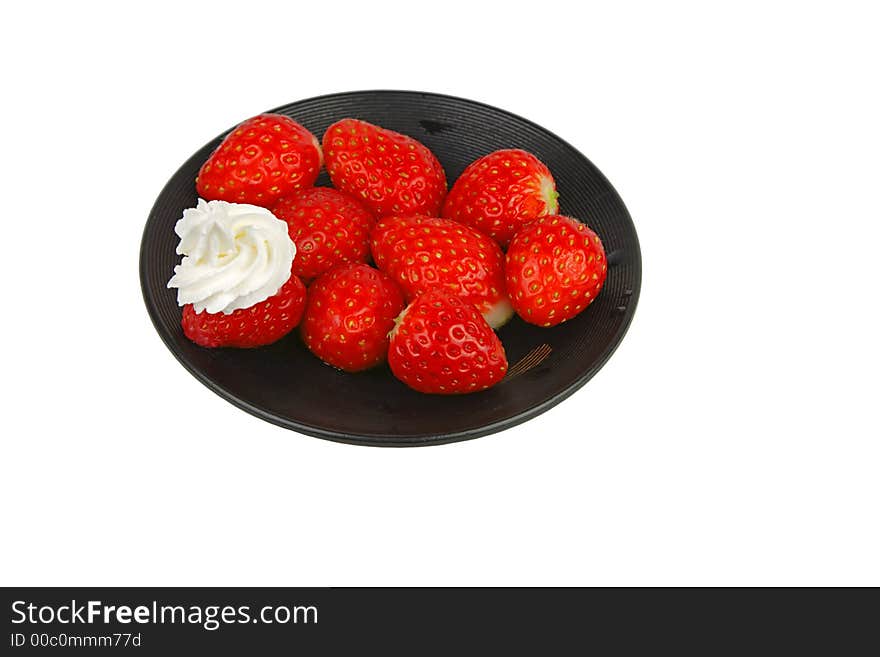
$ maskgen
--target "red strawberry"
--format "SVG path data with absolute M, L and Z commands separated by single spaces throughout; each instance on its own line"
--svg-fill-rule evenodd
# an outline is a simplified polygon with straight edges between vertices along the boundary
M 585 309 L 597 296 L 606 278 L 607 264 L 602 244 L 598 236 L 585 225 L 572 218 L 554 215 L 540 218 L 517 234 L 511 243 L 506 256 L 506 273 L 507 289 L 514 307 L 519 315 L 527 322 L 541 326 L 553 326 L 570 319 Z
M 359 120 L 349 118 L 339 121 L 328 128 L 323 137 L 323 146 L 329 175 L 334 187 L 361 198 L 377 217 L 393 214 L 412 214 L 419 213 L 437 216 L 447 190 L 445 173 L 438 160 L 429 149 L 415 139 Z
M 500 327 L 513 315 L 513 309 L 507 296 L 504 275 L 504 256 L 497 244 L 486 236 L 466 226 L 450 220 L 415 215 L 407 217 L 386 217 L 377 223 L 372 232 L 371 243 L 372 253 L 377 266 L 400 284 L 409 302 L 428 289 L 440 286 L 474 304 L 494 329 Z
M 243 122 L 228 135 L 200 169 L 196 182 L 198 194 L 207 200 L 221 200 L 270 207 L 279 197 L 313 185 L 318 175 L 322 161 L 321 149 L 316 137 L 298 123 L 285 116 L 274 114 L 262 114 Z
M 394 375 L 410 387 L 420 392 L 432 394 L 459 394 L 483 390 L 499 382 L 505 375 L 508 364 L 502 343 L 491 328 L 473 306 L 456 296 L 435 288 L 419 296 L 396 320 L 397 324 L 391 336 L 388 361 Z
M 338 264 L 352 262 L 366 262 L 370 256 L 370 230 L 375 222 L 371 213 L 353 197 L 330 188 L 309 188 L 294 195 L 281 198 L 271 208 L 274 215 L 288 223 L 290 237 L 298 248 L 293 265 L 293 273 L 309 281 Z
M 229 314 L 204 312 L 196 314 L 191 303 L 183 307 L 182 325 L 185 335 L 194 342 L 204 347 L 228 347 L 249 348 L 268 345 L 282 338 L 298 325 L 305 307 L 306 289 L 301 280 L 293 274 L 276 294 L 250 307 L 236 310 Z
M 307 305 L 300 331 L 306 346 L 323 361 L 342 370 L 353 372 L 370 368 L 385 360 L 389 342 L 388 334 L 394 326 L 394 319 L 404 307 L 403 295 L 395 283 L 383 273 L 365 264 L 350 264 L 337 267 L 320 276 L 309 288 Z
M 456 181 L 447 197 L 440 215 L 466 224 L 494 238 L 505 249 L 515 234 L 530 221 L 540 216 L 554 214 L 558 211 L 557 194 L 554 180 L 548 168 L 535 156 L 525 151 L 516 149 L 506 149 L 491 153 L 470 164 Z

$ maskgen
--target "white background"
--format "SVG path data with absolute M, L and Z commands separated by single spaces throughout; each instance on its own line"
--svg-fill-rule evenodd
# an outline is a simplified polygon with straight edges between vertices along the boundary
M 292 3 L 258 9 L 259 3 L 21 3 L 5 8 L 0 45 L 4 93 L 0 142 L 3 430 L 0 464 L 0 583 L 10 585 L 705 585 L 880 584 L 877 259 L 880 188 L 877 18 L 869 3 L 610 3 L 542 2 L 522 3 Z M 323 93 L 370 88 L 427 89 L 480 100 L 527 117 L 569 140 L 603 170 L 626 201 L 640 234 L 644 264 L 643 294 L 630 332 L 607 366 L 578 394 L 533 421 L 489 438 L 442 447 L 404 450 L 369 449 L 329 443 L 276 428 L 235 409 L 184 372 L 156 335 L 142 303 L 136 267 L 141 231 L 152 202 L 174 170 L 204 142 L 258 111 Z

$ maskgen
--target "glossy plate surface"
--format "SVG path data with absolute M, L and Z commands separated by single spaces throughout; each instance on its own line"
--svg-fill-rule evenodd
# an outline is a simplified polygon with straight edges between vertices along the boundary
M 365 90 L 303 100 L 272 110 L 296 119 L 320 139 L 328 125 L 344 117 L 359 118 L 411 136 L 426 144 L 443 163 L 450 186 L 469 162 L 500 148 L 521 148 L 534 153 L 549 166 L 558 184 L 560 212 L 587 222 L 602 238 L 609 260 L 608 278 L 598 299 L 578 317 L 552 329 L 541 329 L 515 318 L 499 332 L 511 366 L 506 380 L 485 392 L 460 396 L 431 396 L 415 393 L 394 378 L 386 366 L 360 374 L 345 374 L 326 366 L 308 352 L 295 332 L 274 345 L 256 350 L 203 349 L 184 337 L 175 292 L 165 287 L 179 260 L 173 228 L 185 208 L 194 206 L 197 199 L 194 182 L 198 169 L 226 134 L 219 136 L 196 152 L 169 180 L 148 216 L 141 247 L 140 274 L 145 304 L 158 333 L 177 359 L 202 383 L 241 409 L 272 423 L 320 438 L 369 445 L 402 446 L 444 443 L 487 435 L 530 419 L 571 395 L 602 367 L 622 339 L 634 313 L 640 288 L 641 262 L 636 230 L 622 200 L 599 170 L 568 143 L 539 126 L 508 112 L 468 100 L 429 93 Z M 330 186 L 324 171 L 316 184 Z

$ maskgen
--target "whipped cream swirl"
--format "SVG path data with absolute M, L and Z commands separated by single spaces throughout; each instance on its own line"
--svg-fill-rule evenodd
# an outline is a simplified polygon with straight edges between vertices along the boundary
M 168 288 L 178 288 L 177 300 L 180 306 L 192 303 L 196 313 L 203 312 L 229 314 L 238 309 L 247 308 L 272 296 L 289 280 L 296 248 L 289 236 L 287 223 L 277 218 L 267 209 L 252 205 L 199 199 L 197 207 L 184 210 L 183 217 L 175 224 L 175 233 L 181 238 L 176 253 L 184 256 L 168 283 Z

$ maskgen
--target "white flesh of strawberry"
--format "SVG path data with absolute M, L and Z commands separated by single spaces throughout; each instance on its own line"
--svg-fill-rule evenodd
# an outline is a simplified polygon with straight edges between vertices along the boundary
M 407 304 L 404 308 L 398 315 L 394 320 L 394 325 L 388 333 L 386 337 L 390 339 L 393 338 L 396 333 L 398 328 L 412 304 Z
M 488 311 L 484 308 L 482 311 L 483 316 L 491 327 L 496 330 L 500 328 L 510 320 L 514 313 L 513 307 L 508 298 L 505 296 L 494 304 L 488 307 Z
M 541 195 L 545 202 L 546 210 L 545 215 L 555 215 L 558 211 L 558 195 L 553 178 L 544 176 L 541 180 Z

